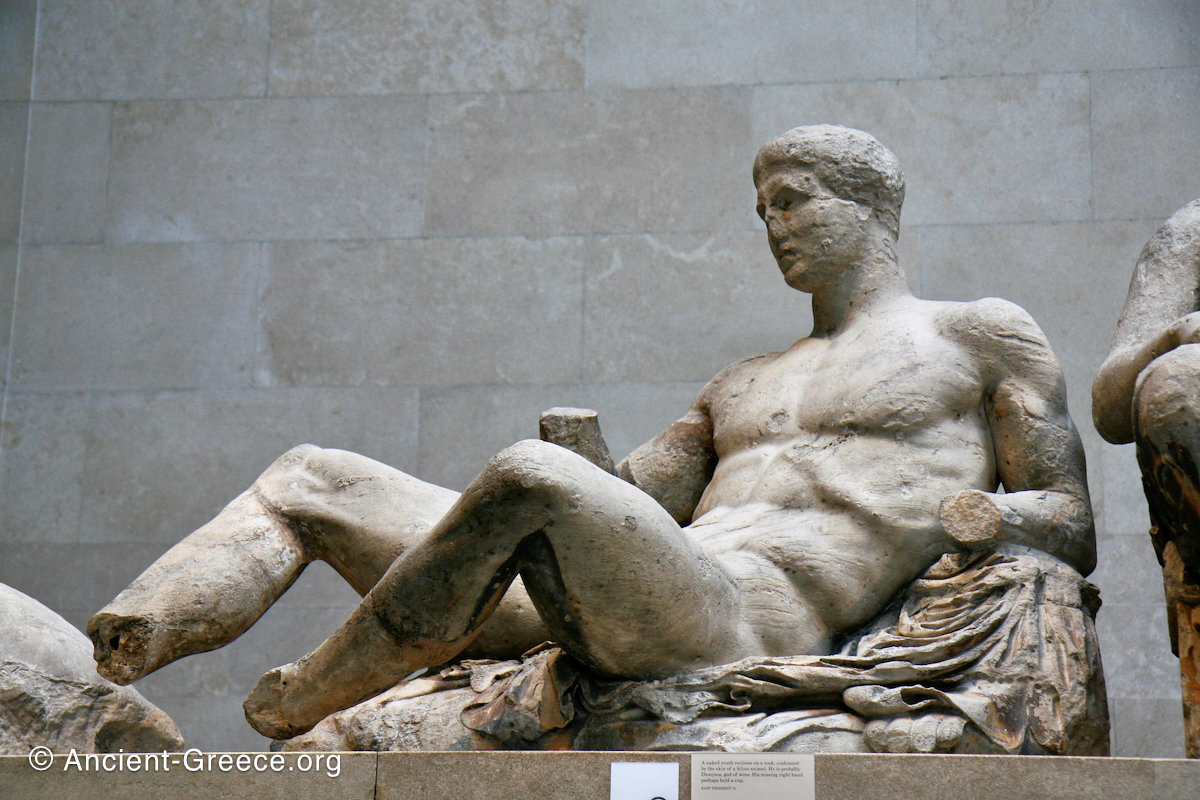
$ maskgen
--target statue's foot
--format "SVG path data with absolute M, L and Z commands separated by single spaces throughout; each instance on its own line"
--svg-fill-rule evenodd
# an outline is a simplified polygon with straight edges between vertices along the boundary
M 160 637 L 155 635 L 156 627 L 150 619 L 142 615 L 117 614 L 101 611 L 92 617 L 87 626 L 87 634 L 93 642 L 94 652 L 98 673 L 105 678 L 120 685 L 125 685 L 137 680 L 171 660 Z
M 955 715 L 936 712 L 929 712 L 879 719 L 869 721 L 863 734 L 870 749 L 879 753 L 951 753 L 961 740 L 965 729 L 965 720 Z
M 265 673 L 243 703 L 245 718 L 254 729 L 263 735 L 275 739 L 286 739 L 307 732 L 323 718 L 324 713 L 311 720 L 295 701 L 297 678 L 294 666 L 289 664 L 273 669 Z

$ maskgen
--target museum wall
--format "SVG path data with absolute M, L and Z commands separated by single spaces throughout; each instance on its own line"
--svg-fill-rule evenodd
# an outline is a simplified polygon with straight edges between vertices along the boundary
M 959 2 L 939 0 L 704 2 L 248 0 L 199 4 L 134 0 L 10 0 L 0 5 L 0 445 L 0 580 L 36 597 L 79 626 L 164 550 L 213 515 L 288 446 L 307 441 L 359 451 L 435 482 L 461 489 L 491 452 L 536 432 L 537 412 L 556 403 L 594 406 L 618 458 L 682 413 L 707 378 L 736 357 L 785 347 L 809 331 L 808 299 L 782 284 L 755 213 L 749 166 L 760 143 L 797 123 L 838 122 L 871 131 L 898 154 L 908 179 L 900 250 L 915 292 L 933 299 L 1009 298 L 1033 312 L 1064 362 L 1072 412 L 1086 444 L 1099 543 L 1100 629 L 1118 756 L 1182 756 L 1179 689 L 1133 449 L 1103 444 L 1090 424 L 1090 383 L 1107 349 L 1136 255 L 1167 214 L 1200 194 L 1200 2 Z M 227 648 L 170 665 L 137 686 L 176 720 L 190 744 L 210 750 L 261 749 L 267 744 L 242 721 L 240 703 L 263 671 L 307 653 L 343 620 L 357 597 L 326 565 L 316 563 L 247 636 Z

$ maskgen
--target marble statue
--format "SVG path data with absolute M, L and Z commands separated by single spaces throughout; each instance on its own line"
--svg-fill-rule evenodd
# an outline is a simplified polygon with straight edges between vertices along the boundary
M 685 747 L 1107 753 L 1107 719 L 1094 628 L 1095 590 L 1081 578 L 1095 566 L 1094 535 L 1080 442 L 1067 413 L 1062 372 L 1043 334 L 1024 311 L 1005 301 L 929 302 L 911 295 L 895 252 L 905 185 L 895 156 L 868 134 L 834 125 L 794 129 L 761 148 L 752 170 L 768 241 L 787 286 L 812 294 L 814 330 L 785 351 L 741 359 L 712 378 L 682 417 L 614 467 L 589 415 L 559 411 L 542 420 L 545 440 L 520 441 L 493 457 L 460 495 L 352 453 L 303 445 L 283 455 L 212 521 L 178 543 L 90 621 L 99 672 L 125 684 L 181 656 L 222 646 L 247 630 L 314 558 L 328 561 L 364 598 L 341 628 L 311 654 L 266 673 L 244 703 L 247 719 L 260 733 L 309 747 Z
M 1200 758 L 1200 616 L 1200 474 L 1196 468 L 1200 453 L 1200 203 L 1198 199 L 1180 209 L 1152 236 L 1139 256 L 1113 343 L 1093 385 L 1093 415 L 1097 430 L 1111 443 L 1135 442 L 1150 512 L 1152 542 L 1163 570 L 1172 648 L 1180 658 L 1188 757 Z
M 27 756 L 33 747 L 46 747 L 58 754 L 73 749 L 80 753 L 181 751 L 184 741 L 172 720 L 134 689 L 115 685 L 95 674 L 90 641 L 62 617 L 33 598 L 0 583 L 0 755 Z

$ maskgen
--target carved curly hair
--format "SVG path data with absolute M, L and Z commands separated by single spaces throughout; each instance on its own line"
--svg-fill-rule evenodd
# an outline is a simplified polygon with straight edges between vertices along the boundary
M 870 134 L 844 126 L 822 124 L 795 128 L 770 141 L 759 150 L 754 163 L 753 174 L 756 185 L 765 173 L 781 166 L 796 165 L 812 170 L 821 184 L 840 198 L 865 205 L 873 209 L 880 219 L 897 238 L 899 234 L 899 215 L 904 196 L 904 179 L 896 156 Z

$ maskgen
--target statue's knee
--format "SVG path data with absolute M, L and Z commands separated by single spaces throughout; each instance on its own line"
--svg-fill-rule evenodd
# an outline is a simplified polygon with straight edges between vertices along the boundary
M 276 511 L 299 505 L 322 483 L 322 473 L 317 464 L 324 449 L 310 444 L 303 444 L 289 450 L 274 461 L 257 479 L 252 488 L 263 502 Z
M 565 473 L 562 468 L 563 456 L 574 455 L 559 446 L 538 440 L 522 440 L 501 451 L 490 459 L 482 474 L 489 482 L 526 489 L 552 489 L 559 486 Z
M 323 449 L 313 444 L 301 444 L 290 449 L 282 455 L 273 463 L 272 468 L 292 466 L 305 463 L 314 453 L 320 452 Z
M 1200 345 L 1188 345 L 1174 349 L 1153 361 L 1139 374 L 1134 397 L 1134 416 L 1139 435 L 1166 435 L 1175 441 L 1200 438 Z

